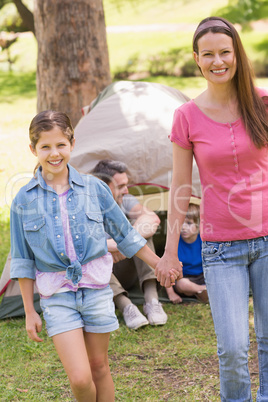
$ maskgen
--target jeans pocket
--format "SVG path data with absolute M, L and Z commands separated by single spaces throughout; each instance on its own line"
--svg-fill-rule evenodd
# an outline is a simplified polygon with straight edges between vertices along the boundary
M 220 256 L 223 251 L 224 245 L 224 243 L 216 242 L 212 242 L 206 241 L 202 243 L 202 257 L 203 263 L 204 265 L 207 261 L 211 261 L 210 262 L 215 260 Z

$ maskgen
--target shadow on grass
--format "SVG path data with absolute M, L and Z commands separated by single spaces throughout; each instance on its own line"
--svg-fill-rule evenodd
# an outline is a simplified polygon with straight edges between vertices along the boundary
M 6 102 L 10 103 L 22 96 L 25 98 L 32 98 L 36 96 L 36 72 L 27 73 L 7 72 L 9 73 L 4 72 L 0 72 L 0 88 L 1 86 L 0 102 Z

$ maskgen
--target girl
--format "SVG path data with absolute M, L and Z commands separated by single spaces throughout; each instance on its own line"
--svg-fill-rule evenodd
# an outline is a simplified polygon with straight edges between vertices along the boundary
M 30 135 L 30 150 L 38 158 L 39 166 L 33 179 L 19 191 L 12 204 L 11 213 L 11 250 L 12 254 L 11 277 L 19 280 L 26 316 L 26 329 L 29 337 L 38 343 L 43 340 L 37 335 L 41 330 L 42 322 L 33 305 L 33 285 L 35 280 L 41 299 L 40 303 L 42 308 L 48 334 L 52 339 L 69 379 L 73 393 L 78 401 L 114 401 L 114 388 L 108 361 L 108 352 L 109 332 L 117 329 L 118 325 L 113 303 L 113 294 L 109 286 L 113 263 L 111 255 L 107 251 L 105 231 L 117 242 L 119 250 L 129 258 L 135 254 L 154 267 L 159 258 L 145 245 L 146 242 L 131 226 L 115 202 L 107 184 L 92 176 L 80 174 L 68 164 L 75 141 L 72 127 L 68 116 L 61 112 L 45 111 L 40 113 L 32 120 L 29 131 Z
M 201 223 L 200 227 L 203 249 L 202 253 L 204 274 L 218 343 L 218 353 L 220 365 L 221 395 L 222 401 L 252 401 L 248 364 L 249 333 L 248 318 L 249 284 L 252 288 L 254 305 L 255 323 L 259 354 L 260 387 L 258 391 L 257 401 L 268 401 L 268 395 L 268 168 L 267 144 L 268 140 L 267 103 L 267 92 L 254 87 L 252 72 L 239 36 L 232 24 L 221 18 L 211 17 L 201 21 L 197 28 L 193 40 L 194 58 L 202 74 L 207 81 L 207 89 L 195 99 L 190 101 L 175 111 L 171 135 L 174 150 L 173 157 L 174 163 L 167 240 L 165 252 L 155 271 L 161 284 L 165 279 L 166 266 L 171 266 L 176 263 L 179 231 L 172 233 L 172 229 L 183 224 L 191 193 L 191 175 L 193 154 L 195 156 L 199 169 L 203 191 L 201 207 Z

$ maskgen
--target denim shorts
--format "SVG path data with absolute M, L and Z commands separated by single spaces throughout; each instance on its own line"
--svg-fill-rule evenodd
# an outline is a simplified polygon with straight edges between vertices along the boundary
M 44 318 L 46 322 L 46 329 L 50 337 L 65 332 L 76 329 L 81 328 L 86 332 L 97 333 L 108 333 L 117 329 L 119 326 L 117 318 L 115 314 L 115 307 L 113 301 L 113 293 L 109 285 L 103 289 L 80 288 L 77 292 L 69 291 L 62 293 L 56 293 L 47 299 L 41 298 L 40 305 L 42 309 Z

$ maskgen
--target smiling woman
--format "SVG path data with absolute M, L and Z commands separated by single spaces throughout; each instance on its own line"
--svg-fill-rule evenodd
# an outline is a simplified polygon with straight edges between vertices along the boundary
M 193 40 L 194 58 L 207 82 L 207 89 L 196 98 L 184 104 L 175 111 L 170 139 L 173 143 L 173 179 L 170 191 L 170 206 L 167 238 L 165 253 L 155 271 L 160 278 L 166 266 L 176 264 L 177 258 L 177 250 L 180 234 L 172 229 L 182 226 L 190 198 L 191 172 L 192 161 L 194 155 L 198 166 L 202 188 L 200 230 L 202 241 L 202 257 L 204 274 L 217 338 L 220 363 L 221 397 L 222 401 L 252 401 L 251 388 L 248 367 L 248 305 L 249 285 L 252 289 L 255 314 L 255 326 L 260 356 L 259 367 L 261 380 L 257 400 L 262 401 L 268 400 L 268 378 L 267 374 L 268 354 L 268 304 L 267 300 L 268 284 L 267 274 L 268 254 L 268 205 L 267 146 L 268 142 L 267 91 L 255 87 L 252 72 L 239 36 L 233 25 L 226 20 L 216 17 L 211 17 L 202 21 L 197 28 Z
M 209 81 L 212 80 L 215 84 L 217 83 L 221 84 L 225 81 L 229 81 L 234 77 L 236 70 L 236 60 L 232 38 L 226 35 L 221 33 L 215 34 L 208 32 L 207 34 L 200 38 L 198 46 L 199 46 L 199 53 L 194 52 L 194 56 L 195 60 L 199 67 L 203 75 L 207 80 L 209 85 Z M 220 80 L 216 79 L 220 76 Z

